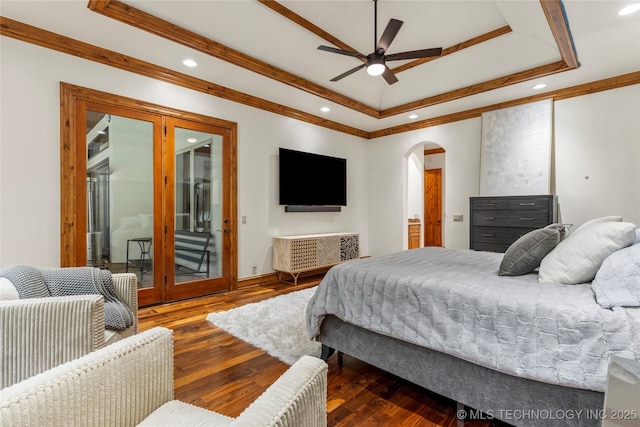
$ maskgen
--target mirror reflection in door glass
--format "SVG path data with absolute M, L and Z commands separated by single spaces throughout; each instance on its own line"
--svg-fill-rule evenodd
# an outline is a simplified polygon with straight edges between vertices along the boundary
M 114 273 L 135 272 L 138 278 L 138 287 L 153 287 L 153 166 L 153 124 L 149 122 L 87 110 L 86 116 L 87 164 L 86 190 L 87 200 L 87 265 L 108 269 Z
M 222 225 L 222 136 L 180 128 L 175 128 L 175 151 L 176 155 L 175 186 L 175 283 L 218 277 L 221 273 L 222 258 L 220 248 Z

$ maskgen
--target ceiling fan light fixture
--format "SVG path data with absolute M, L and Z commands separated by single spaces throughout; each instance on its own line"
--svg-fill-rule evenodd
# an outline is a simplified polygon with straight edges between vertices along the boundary
M 372 76 L 378 76 L 383 74 L 385 70 L 384 60 L 382 56 L 377 56 L 371 55 L 367 60 L 367 67 L 366 69 L 368 74 Z
M 391 18 L 386 26 L 382 35 L 378 41 L 377 36 L 377 0 L 373 0 L 374 4 L 374 50 L 371 54 L 367 55 L 351 50 L 346 50 L 328 46 L 321 45 L 316 49 L 320 50 L 357 58 L 362 60 L 366 58 L 361 64 L 333 78 L 329 81 L 336 82 L 364 68 L 366 68 L 368 74 L 372 76 L 382 76 L 389 85 L 395 84 L 398 80 L 394 73 L 390 68 L 385 65 L 386 61 L 391 61 L 415 59 L 427 58 L 442 55 L 442 47 L 409 51 L 386 55 L 388 49 L 403 24 L 403 21 Z
M 372 76 L 378 76 L 384 73 L 385 67 L 383 64 L 372 64 L 367 67 L 367 73 Z

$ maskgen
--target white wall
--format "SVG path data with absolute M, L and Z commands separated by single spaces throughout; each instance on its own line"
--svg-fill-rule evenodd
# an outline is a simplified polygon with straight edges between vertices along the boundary
M 628 87 L 555 102 L 555 187 L 559 202 L 562 222 L 573 223 L 576 227 L 591 218 L 610 215 L 622 215 L 623 220 L 640 225 L 640 85 Z
M 433 154 L 424 156 L 424 170 L 439 169 L 443 169 L 444 172 L 445 167 L 446 153 L 441 153 L 437 154 Z
M 419 144 L 416 149 L 409 156 L 407 165 L 408 169 L 408 206 L 407 210 L 408 214 L 408 218 L 417 218 L 422 220 L 424 207 L 424 189 L 424 160 L 423 147 Z
M 170 107 L 189 111 L 238 123 L 238 214 L 247 218 L 247 224 L 241 224 L 238 217 L 239 245 L 239 278 L 250 276 L 252 265 L 256 265 L 258 274 L 271 272 L 271 240 L 273 236 L 290 234 L 352 231 L 360 233 L 361 254 L 368 254 L 368 225 L 367 142 L 361 139 L 182 88 L 8 38 L 3 36 L 0 54 L 2 90 L 0 96 L 0 266 L 22 263 L 44 266 L 58 266 L 60 257 L 60 112 L 59 85 L 61 81 Z M 342 208 L 342 213 L 285 213 L 277 198 L 277 151 L 280 146 L 348 158 L 348 206 Z
M 554 102 L 554 142 L 552 158 L 552 188 L 558 196 L 562 222 L 579 225 L 591 218 L 616 214 L 622 215 L 624 220 L 640 225 L 640 85 L 627 87 Z M 481 139 L 481 119 L 477 118 L 385 137 L 369 142 L 370 202 L 370 253 L 376 255 L 403 249 L 403 240 L 407 205 L 407 175 L 405 156 L 419 142 L 435 143 L 445 148 L 444 195 L 444 246 L 451 248 L 469 248 L 469 196 L 478 195 Z M 464 222 L 454 222 L 452 216 L 457 213 L 464 213 Z
M 360 232 L 362 255 L 376 255 L 404 249 L 408 208 L 408 156 L 419 144 L 434 143 L 445 148 L 444 247 L 467 248 L 469 235 L 468 199 L 479 192 L 481 120 L 477 118 L 390 136 L 368 141 L 248 107 L 3 37 L 0 53 L 2 90 L 0 96 L 0 267 L 21 262 L 50 267 L 58 265 L 60 256 L 59 85 L 61 81 L 236 122 L 238 126 L 238 189 L 239 217 L 247 216 L 247 224 L 239 224 L 239 277 L 251 276 L 251 266 L 256 265 L 258 274 L 271 271 L 271 237 L 278 235 L 347 231 Z M 635 86 L 555 102 L 554 112 L 554 187 L 559 197 L 563 222 L 578 224 L 592 217 L 619 213 L 627 220 L 640 224 L 640 87 Z M 348 206 L 339 213 L 285 213 L 277 201 L 277 150 L 280 146 L 348 158 Z M 453 213 L 464 213 L 464 221 L 453 223 Z
M 376 139 L 368 142 L 368 158 L 370 195 L 369 206 L 370 235 L 369 248 L 371 256 L 406 249 L 406 230 L 408 210 L 408 166 L 407 158 L 416 148 L 416 144 L 430 143 L 439 145 L 446 150 L 443 182 L 445 183 L 443 210 L 444 217 L 443 232 L 443 243 L 446 248 L 468 248 L 469 240 L 468 209 L 468 198 L 479 191 L 479 167 L 481 135 L 481 120 L 477 118 Z M 465 213 L 465 221 L 456 223 L 452 221 L 453 213 Z

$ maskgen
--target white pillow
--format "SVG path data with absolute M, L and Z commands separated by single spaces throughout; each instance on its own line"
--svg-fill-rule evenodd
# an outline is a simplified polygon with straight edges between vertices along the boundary
M 0 301 L 11 300 L 15 300 L 20 299 L 18 291 L 10 280 L 4 277 L 0 277 Z
M 592 281 L 605 258 L 617 250 L 631 245 L 635 238 L 636 224 L 624 222 L 595 222 L 585 226 L 579 233 L 574 233 L 560 243 L 546 256 L 542 259 L 539 270 L 539 282 L 547 282 L 569 284 L 585 283 Z
M 624 307 L 640 307 L 640 245 L 633 245 L 616 251 L 605 259 L 597 273 L 592 283 L 592 288 L 598 304 L 604 308 L 609 308 L 617 306 Z
M 586 227 L 588 227 L 593 224 L 603 222 L 620 222 L 622 221 L 622 217 L 618 215 L 614 215 L 612 216 L 608 216 L 591 219 L 592 220 L 587 221 L 578 227 L 573 231 L 574 234 L 580 230 L 582 230 Z

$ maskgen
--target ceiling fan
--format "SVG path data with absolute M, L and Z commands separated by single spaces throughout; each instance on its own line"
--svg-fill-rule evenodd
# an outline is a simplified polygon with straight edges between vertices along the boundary
M 392 18 L 387 25 L 380 39 L 376 45 L 377 35 L 377 0 L 374 0 L 374 50 L 371 54 L 366 55 L 356 52 L 321 45 L 316 49 L 325 51 L 358 58 L 366 59 L 366 62 L 345 72 L 330 80 L 335 82 L 342 79 L 366 67 L 368 74 L 375 76 L 382 75 L 389 85 L 396 83 L 398 80 L 396 76 L 386 64 L 386 61 L 404 60 L 440 56 L 442 51 L 442 47 L 410 51 L 387 55 L 385 54 L 404 22 Z

